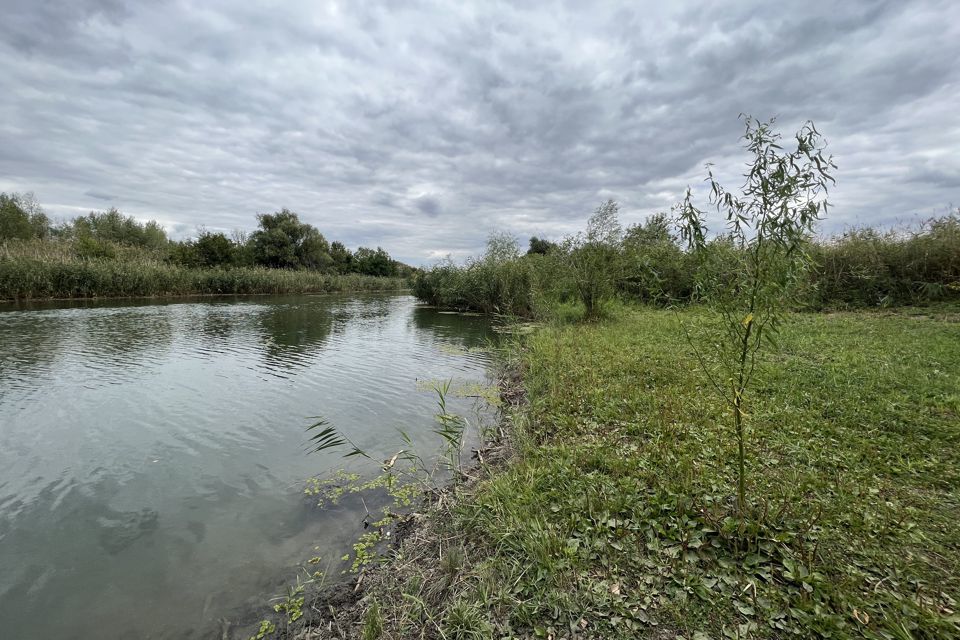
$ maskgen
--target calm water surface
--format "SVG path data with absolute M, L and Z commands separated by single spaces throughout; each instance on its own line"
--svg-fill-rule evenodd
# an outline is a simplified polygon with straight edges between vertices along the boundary
M 487 355 L 469 348 L 483 346 L 492 335 L 486 319 L 445 314 L 417 307 L 409 295 L 368 295 L 264 297 L 158 303 L 50 304 L 19 308 L 0 305 L 0 635 L 4 638 L 175 638 L 219 636 L 220 622 L 278 592 L 296 575 L 296 566 L 314 554 L 336 559 L 359 530 L 359 515 L 346 507 L 321 512 L 303 497 L 303 480 L 345 462 L 335 454 L 304 455 L 308 417 L 322 415 L 360 445 L 387 459 L 397 448 L 396 427 L 405 428 L 425 451 L 437 448 L 431 430 L 436 398 L 418 380 L 486 381 Z M 473 400 L 458 398 L 453 409 L 466 415 L 477 409 Z

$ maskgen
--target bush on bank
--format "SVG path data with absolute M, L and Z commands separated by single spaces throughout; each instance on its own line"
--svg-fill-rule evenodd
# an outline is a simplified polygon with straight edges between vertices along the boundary
M 497 250 L 507 240 L 497 235 L 484 255 L 461 266 L 447 261 L 414 275 L 414 293 L 424 302 L 441 307 L 523 317 L 548 317 L 571 303 L 587 307 L 581 293 L 592 286 L 601 288 L 605 301 L 615 298 L 661 304 L 696 301 L 693 257 L 681 246 L 665 215 L 658 215 L 598 243 L 572 237 L 543 251 L 505 252 Z M 806 247 L 816 264 L 806 277 L 802 299 L 811 308 L 862 308 L 917 304 L 960 299 L 960 211 L 927 221 L 918 228 L 883 231 L 870 228 L 852 230 L 826 239 L 811 239 Z M 729 247 L 721 235 L 710 243 L 716 265 L 721 270 Z M 612 283 L 612 287 L 600 287 L 602 278 Z

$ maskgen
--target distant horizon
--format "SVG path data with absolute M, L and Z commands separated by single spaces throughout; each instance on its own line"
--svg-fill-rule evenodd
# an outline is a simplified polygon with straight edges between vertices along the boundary
M 689 184 L 707 205 L 702 181 L 709 161 L 726 186 L 737 187 L 746 155 L 740 147 L 741 111 L 763 120 L 775 116 L 786 141 L 807 120 L 815 121 L 838 165 L 830 215 L 821 230 L 826 237 L 855 226 L 902 227 L 954 210 L 960 202 L 960 4 L 945 2 L 772 5 L 754 0 L 708 10 L 694 3 L 527 7 L 482 3 L 426 3 L 415 8 L 297 1 L 278 6 L 221 2 L 197 7 L 109 0 L 13 1 L 0 28 L 0 192 L 33 192 L 52 220 L 115 208 L 142 221 L 157 220 L 174 240 L 193 236 L 201 225 L 212 231 L 253 230 L 256 215 L 286 208 L 348 248 L 381 246 L 402 263 L 427 267 L 448 255 L 458 262 L 481 252 L 488 233 L 505 230 L 525 247 L 530 235 L 556 240 L 581 229 L 594 208 L 609 197 L 620 202 L 625 227 L 675 204 Z

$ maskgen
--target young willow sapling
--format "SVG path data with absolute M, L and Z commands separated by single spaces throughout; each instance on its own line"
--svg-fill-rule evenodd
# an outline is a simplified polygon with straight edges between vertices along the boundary
M 809 120 L 795 135 L 796 148 L 787 152 L 781 145 L 781 135 L 773 130 L 774 120 L 763 122 L 743 115 L 746 130 L 743 139 L 751 159 L 740 194 L 726 190 L 716 179 L 711 167 L 707 165 L 710 202 L 725 217 L 725 233 L 709 240 L 704 213 L 695 206 L 690 188 L 677 208 L 682 239 L 697 258 L 696 295 L 708 310 L 694 328 L 684 323 L 684 330 L 705 374 L 731 411 L 737 448 L 737 509 L 742 522 L 747 507 L 745 397 L 764 343 L 774 345 L 774 338 L 785 313 L 795 302 L 806 272 L 813 264 L 806 249 L 817 222 L 826 214 L 828 185 L 836 182 L 830 173 L 836 168 L 831 156 L 825 155 L 826 142 Z

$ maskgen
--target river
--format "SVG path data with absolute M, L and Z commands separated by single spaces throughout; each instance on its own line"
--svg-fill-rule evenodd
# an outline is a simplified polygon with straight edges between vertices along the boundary
M 342 295 L 146 301 L 63 302 L 0 306 L 0 635 L 4 638 L 188 638 L 215 635 L 221 622 L 281 592 L 309 556 L 323 555 L 321 567 L 338 574 L 338 559 L 360 531 L 360 515 L 345 507 L 320 510 L 303 492 L 306 477 L 363 463 L 329 452 L 307 455 L 304 451 L 311 416 L 321 416 L 377 458 L 389 458 L 401 441 L 395 429 L 404 428 L 421 452 L 437 451 L 433 381 L 453 379 L 454 385 L 488 383 L 489 356 L 482 348 L 493 336 L 486 318 L 446 314 L 417 306 L 411 296 L 391 294 Z M 467 416 L 484 411 L 472 397 L 451 397 L 452 410 Z

